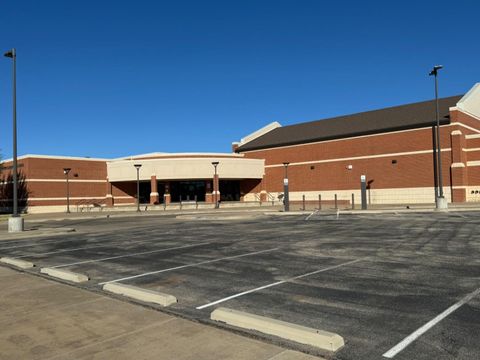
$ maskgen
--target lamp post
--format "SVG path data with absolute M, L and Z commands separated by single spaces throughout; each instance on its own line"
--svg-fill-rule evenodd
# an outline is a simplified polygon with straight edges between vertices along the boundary
M 70 213 L 69 204 L 69 173 L 71 169 L 72 168 L 63 168 L 64 173 L 66 176 L 66 183 L 67 201 L 67 209 L 66 213 Z
M 17 131 L 16 108 L 16 52 L 15 48 L 13 48 L 6 52 L 4 56 L 12 59 L 12 71 L 13 93 L 13 209 L 12 216 L 9 220 L 9 232 L 23 231 L 23 218 L 19 216 L 18 211 L 18 187 L 17 164 Z
M 435 94 L 436 116 L 436 132 L 435 136 L 436 144 L 437 148 L 435 149 L 437 154 L 437 164 L 436 164 L 438 174 L 435 174 L 436 178 L 438 178 L 438 193 L 435 194 L 436 198 L 436 209 L 447 208 L 448 206 L 447 202 L 444 197 L 443 188 L 442 164 L 441 155 L 440 130 L 439 108 L 438 97 L 438 78 L 437 80 L 438 71 L 444 67 L 441 65 L 435 65 L 429 74 L 429 76 L 434 76 L 435 82 Z
M 289 211 L 289 189 L 288 172 L 288 168 L 289 162 L 285 162 L 283 163 L 285 171 L 284 182 L 284 211 L 287 212 Z
M 137 212 L 140 212 L 140 200 L 139 196 L 140 188 L 139 175 L 139 171 L 142 165 L 140 164 L 134 164 L 135 169 L 136 167 L 137 175 Z
M 218 161 L 215 161 L 211 163 L 214 167 L 214 173 L 213 186 L 214 196 L 215 208 L 217 209 L 219 208 L 218 197 L 218 184 L 219 186 L 217 171 L 217 167 L 219 163 Z

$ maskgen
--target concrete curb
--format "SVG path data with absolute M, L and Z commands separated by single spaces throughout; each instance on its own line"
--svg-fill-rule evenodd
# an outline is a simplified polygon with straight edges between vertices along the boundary
M 295 216 L 304 215 L 308 215 L 313 211 L 297 211 L 281 212 L 283 211 L 274 212 L 268 211 L 270 212 L 264 212 L 263 214 L 267 216 Z
M 211 319 L 217 321 L 223 322 L 227 324 L 247 329 L 254 330 L 267 334 L 272 335 L 300 343 L 313 346 L 327 351 L 334 352 L 338 350 L 344 346 L 344 339 L 338 334 L 306 327 L 299 325 L 278 320 L 256 315 L 221 307 L 214 310 L 211 314 Z
M 45 267 L 40 270 L 40 272 L 49 275 L 49 276 L 77 283 L 80 283 L 85 282 L 89 280 L 88 276 L 82 274 L 76 273 L 70 271 L 52 268 Z
M 252 219 L 259 218 L 257 217 L 264 215 L 262 214 L 243 214 L 239 215 L 224 215 L 226 216 L 218 215 L 211 216 L 201 215 L 178 215 L 174 218 L 181 220 L 204 220 L 211 221 L 234 220 L 239 220 Z
M 139 213 L 132 211 L 125 211 L 99 212 L 89 215 L 82 215 L 78 216 L 74 213 L 70 216 L 61 215 L 57 216 L 48 216 L 48 214 L 57 214 L 55 213 L 45 213 L 47 217 L 40 217 L 39 214 L 32 214 L 32 218 L 26 215 L 25 220 L 28 223 L 41 223 L 51 221 L 78 220 L 100 219 L 109 218 L 139 217 L 158 216 L 186 215 L 191 214 L 193 215 L 204 214 L 235 213 L 256 212 L 261 213 L 268 210 L 272 206 L 264 206 L 262 207 L 245 207 L 237 208 L 233 207 L 231 208 L 211 209 L 213 208 L 196 210 L 188 209 L 181 210 L 179 209 L 155 210 L 143 211 Z
M 1 259 L 0 257 L 0 262 L 7 264 L 12 265 L 19 268 L 24 269 L 28 269 L 34 267 L 34 264 L 30 262 L 22 260 L 12 258 L 8 257 L 2 257 Z
M 178 302 L 175 296 L 150 290 L 128 285 L 115 283 L 108 283 L 103 286 L 103 290 L 145 302 L 158 304 L 165 307 Z

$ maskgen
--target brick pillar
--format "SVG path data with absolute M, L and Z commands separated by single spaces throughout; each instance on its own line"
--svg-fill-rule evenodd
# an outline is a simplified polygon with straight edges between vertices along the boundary
M 152 175 L 151 178 L 151 187 L 150 200 L 150 204 L 158 204 L 159 202 L 159 196 L 157 184 L 157 180 L 156 175 Z
M 212 202 L 215 203 L 215 198 L 219 203 L 220 199 L 219 180 L 219 176 L 217 173 L 213 178 L 213 191 Z
M 260 196 L 260 200 L 261 202 L 265 202 L 268 200 L 267 198 L 266 183 L 265 179 L 265 175 L 264 175 L 260 183 L 260 189 L 261 187 Z
M 214 201 L 213 195 L 212 192 L 212 184 L 210 180 L 206 180 L 205 183 L 206 194 L 205 195 L 205 202 L 208 203 L 213 203 Z
M 451 154 L 452 158 L 451 171 L 451 180 L 452 202 L 466 202 L 466 194 L 467 178 L 466 155 L 463 149 L 465 147 L 465 135 L 459 130 L 455 130 L 451 132 Z
M 163 203 L 167 205 L 171 203 L 170 187 L 170 183 L 168 182 L 166 182 L 165 185 L 164 201 L 165 202 Z
M 112 186 L 107 177 L 106 184 L 106 206 L 111 207 L 115 204 L 114 203 L 112 192 Z

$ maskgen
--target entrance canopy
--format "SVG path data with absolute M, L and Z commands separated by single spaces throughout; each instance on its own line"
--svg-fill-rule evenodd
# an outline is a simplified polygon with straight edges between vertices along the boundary
M 109 182 L 134 181 L 137 179 L 137 173 L 134 164 L 140 164 L 142 165 L 139 171 L 140 180 L 150 180 L 153 175 L 159 180 L 184 180 L 211 179 L 214 173 L 214 167 L 211 162 L 218 162 L 217 171 L 219 178 L 224 179 L 262 179 L 264 172 L 264 159 L 249 159 L 237 154 L 155 154 L 132 157 L 127 159 L 120 159 L 107 162 L 107 174 Z

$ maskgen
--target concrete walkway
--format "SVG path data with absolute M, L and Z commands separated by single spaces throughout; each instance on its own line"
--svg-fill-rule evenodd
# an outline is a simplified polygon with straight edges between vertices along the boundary
M 184 359 L 207 360 L 245 359 L 266 360 L 313 360 L 318 358 L 238 335 L 225 331 L 172 316 L 153 310 L 31 275 L 0 267 L 0 359 L 159 359 L 180 360 Z

